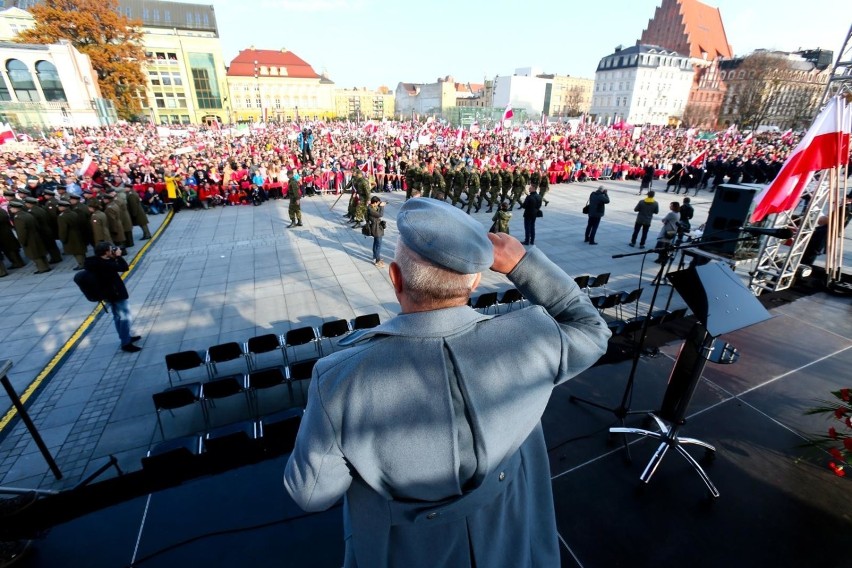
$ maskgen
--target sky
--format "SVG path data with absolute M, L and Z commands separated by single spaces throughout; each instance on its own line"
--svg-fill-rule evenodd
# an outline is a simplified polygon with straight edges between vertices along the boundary
M 317 73 L 324 73 L 340 87 L 374 89 L 382 85 L 395 89 L 399 82 L 428 83 L 450 74 L 457 82 L 481 83 L 484 78 L 511 74 L 519 67 L 533 67 L 547 73 L 593 78 L 599 60 L 620 45 L 634 45 L 662 0 L 541 0 L 476 2 L 469 0 L 251 0 L 212 0 L 216 13 L 224 58 L 227 66 L 240 50 L 248 48 L 279 50 L 286 47 L 311 65 Z M 837 56 L 852 22 L 852 0 L 709 0 L 705 3 L 720 9 L 728 40 L 737 56 L 761 48 L 788 50 L 816 48 L 831 49 Z

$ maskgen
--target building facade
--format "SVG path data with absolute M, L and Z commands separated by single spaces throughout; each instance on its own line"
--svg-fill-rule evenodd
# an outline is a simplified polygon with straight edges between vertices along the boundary
M 548 80 L 539 77 L 542 71 L 531 68 L 516 69 L 514 74 L 510 76 L 496 76 L 494 82 L 493 106 L 500 108 L 504 108 L 509 105 L 514 109 L 523 109 L 532 117 L 540 117 L 545 107 L 545 97 L 548 86 Z
M 381 87 L 373 92 L 365 88 L 341 89 L 335 89 L 335 118 L 358 121 L 363 120 L 374 120 L 389 119 L 395 117 L 395 95 L 386 87 Z
M 688 56 L 694 71 L 693 81 L 683 119 L 691 126 L 716 128 L 720 111 L 725 95 L 725 85 L 720 79 L 719 60 L 733 57 L 733 51 L 727 39 L 720 10 L 695 0 L 663 0 L 642 34 L 638 44 L 656 45 Z
M 545 91 L 545 100 L 543 106 L 543 113 L 550 117 L 575 117 L 590 111 L 594 84 L 594 79 L 588 79 L 559 75 L 542 75 L 538 77 L 548 81 Z
M 421 84 L 417 83 L 398 83 L 395 92 L 395 107 L 396 115 L 402 117 L 410 117 L 415 114 L 419 115 L 442 114 L 451 108 L 455 107 L 457 98 L 456 84 L 452 76 L 440 78 L 434 83 Z
M 590 113 L 592 118 L 607 124 L 622 122 L 637 125 L 678 125 L 682 120 L 693 81 L 693 69 L 688 57 L 667 49 L 651 45 L 640 45 L 623 49 L 619 47 L 611 54 L 601 59 L 597 69 Z

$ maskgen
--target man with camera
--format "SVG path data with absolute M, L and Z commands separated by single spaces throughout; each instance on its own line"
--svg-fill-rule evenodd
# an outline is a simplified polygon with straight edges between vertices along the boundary
M 128 299 L 129 295 L 122 279 L 119 274 L 127 271 L 129 267 L 123 256 L 122 248 L 107 242 L 100 242 L 95 247 L 95 255 L 85 259 L 84 268 L 93 274 L 97 280 L 100 290 L 99 296 L 109 307 L 112 312 L 115 327 L 120 339 L 122 351 L 133 353 L 142 350 L 137 346 L 133 343 L 140 340 L 141 336 L 131 334 L 132 321 Z
M 355 346 L 318 360 L 310 383 L 307 408 L 284 475 L 284 485 L 297 504 L 308 512 L 326 510 L 344 496 L 345 566 L 558 566 L 559 553 L 548 457 L 540 420 L 554 387 L 587 369 L 605 352 L 610 332 L 588 297 L 569 276 L 534 247 L 528 250 L 515 238 L 505 234 L 488 234 L 482 224 L 453 206 L 431 198 L 406 200 L 397 217 L 398 245 L 388 272 L 402 313 L 396 318 L 344 340 Z M 505 275 L 532 305 L 499 317 L 482 315 L 467 304 L 487 269 Z M 523 340 L 524 349 L 504 349 Z

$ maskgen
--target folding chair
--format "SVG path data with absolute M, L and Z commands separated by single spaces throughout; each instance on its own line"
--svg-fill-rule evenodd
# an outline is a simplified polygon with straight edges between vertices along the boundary
M 308 326 L 298 328 L 289 330 L 284 337 L 284 348 L 285 358 L 288 363 L 295 360 L 295 349 L 296 347 L 313 343 L 318 357 L 322 357 L 322 351 L 318 335 L 315 328 Z M 293 355 L 292 359 L 287 349 L 292 349 Z
M 374 314 L 369 314 L 358 316 L 354 319 L 351 326 L 353 330 L 360 330 L 374 328 L 381 324 L 378 313 L 372 313 Z
M 323 323 L 320 329 L 320 336 L 319 341 L 328 340 L 329 344 L 334 352 L 334 338 L 341 337 L 351 332 L 349 323 L 344 318 Z
M 301 395 L 301 405 L 306 406 L 305 383 L 308 382 L 312 377 L 312 373 L 317 359 L 310 359 L 304 361 L 298 362 L 288 367 L 288 379 L 292 385 L 292 383 L 298 382 L 299 387 L 299 391 Z
M 276 413 L 262 419 L 260 425 L 261 436 L 260 440 L 261 446 L 266 453 L 273 456 L 283 454 L 292 451 L 304 411 L 300 407 Z
M 204 428 L 207 429 L 209 422 L 205 405 L 202 403 L 203 391 L 202 384 L 198 382 L 194 382 L 170 388 L 152 395 L 153 401 L 157 415 L 158 424 L 162 439 L 165 440 L 164 430 L 161 415 L 162 411 L 167 410 L 174 416 L 174 410 L 186 407 L 191 406 L 197 403 L 201 406 Z
M 498 292 L 488 292 L 480 295 L 472 307 L 476 310 L 482 309 L 487 313 L 490 308 L 494 307 L 496 313 L 498 302 Z
M 141 461 L 143 470 L 155 476 L 170 480 L 185 480 L 194 477 L 199 470 L 199 458 L 202 448 L 202 437 L 198 435 L 193 435 L 160 442 L 148 451 Z
M 506 290 L 500 298 L 498 303 L 502 305 L 509 305 L 508 311 L 512 310 L 515 304 L 521 304 L 525 299 L 521 293 L 515 288 L 511 288 L 513 289 Z
M 249 365 L 253 369 L 258 369 L 257 355 L 272 352 L 276 350 L 281 350 L 283 363 L 286 364 L 286 355 L 284 345 L 280 335 L 270 333 L 252 337 L 246 342 L 245 351 Z
M 169 384 L 173 387 L 172 372 L 176 375 L 178 380 L 182 380 L 180 375 L 180 371 L 184 371 L 199 367 L 207 367 L 205 360 L 200 351 L 183 351 L 165 355 L 165 360 L 167 368 Z
M 638 288 L 630 292 L 621 292 L 620 300 L 617 306 L 618 319 L 623 319 L 623 306 L 629 304 L 636 304 L 638 310 L 638 301 L 643 293 L 643 288 Z
M 209 431 L 203 438 L 203 446 L 214 465 L 231 464 L 236 460 L 241 463 L 251 463 L 257 461 L 261 458 L 261 450 L 258 440 L 258 424 L 253 420 L 246 420 L 229 424 Z
M 247 381 L 246 386 L 248 390 L 249 396 L 253 404 L 256 418 L 261 415 L 258 396 L 258 392 L 273 388 L 280 385 L 287 385 L 288 389 L 288 397 L 291 403 L 293 402 L 292 386 L 285 375 L 281 367 L 275 367 L 251 372 L 247 376 Z
M 245 398 L 247 409 L 251 411 L 251 402 L 247 388 L 247 383 L 246 376 L 241 374 L 236 374 L 210 380 L 204 384 L 203 396 L 202 401 L 207 408 L 208 426 L 210 418 L 210 408 L 214 408 L 216 401 L 243 394 Z M 243 415 L 238 415 L 241 419 Z
M 585 290 L 588 294 L 588 287 L 589 281 L 591 277 L 590 275 L 580 275 L 573 278 L 578 287 Z
M 242 358 L 246 364 L 246 372 L 251 369 L 249 360 L 241 345 L 235 341 L 225 343 L 209 347 L 207 352 L 206 359 L 208 364 L 209 374 L 211 378 L 215 377 L 218 373 L 217 363 L 222 363 Z
M 606 293 L 606 285 L 609 281 L 611 273 L 604 273 L 600 274 L 589 281 L 588 286 L 590 292 L 592 288 L 602 288 Z
M 621 295 L 617 293 L 603 296 L 598 296 L 592 299 L 595 306 L 601 315 L 604 315 L 605 310 L 617 307 L 618 303 L 620 300 Z

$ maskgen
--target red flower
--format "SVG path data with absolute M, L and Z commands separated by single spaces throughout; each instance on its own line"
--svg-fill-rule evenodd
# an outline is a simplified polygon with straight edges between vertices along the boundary
M 846 476 L 845 475 L 845 470 L 843 466 L 842 465 L 838 465 L 833 462 L 829 462 L 829 466 L 837 476 L 842 477 Z
M 834 413 L 837 419 L 842 419 L 846 412 L 846 409 L 842 407 L 839 407 L 835 409 Z
M 845 421 L 845 424 L 848 426 L 846 427 L 852 428 L 852 418 L 848 417 L 847 417 Z
M 834 427 L 830 427 L 828 430 L 828 434 L 830 438 L 835 439 L 837 439 L 837 433 L 835 428 Z
M 844 446 L 848 451 L 852 451 L 852 438 L 845 438 L 843 441 Z
M 829 452 L 835 459 L 843 461 L 842 460 L 844 459 L 839 449 L 835 448 L 830 448 Z
M 848 388 L 844 388 L 840 390 L 840 395 L 841 399 L 847 402 L 850 400 L 850 389 Z

